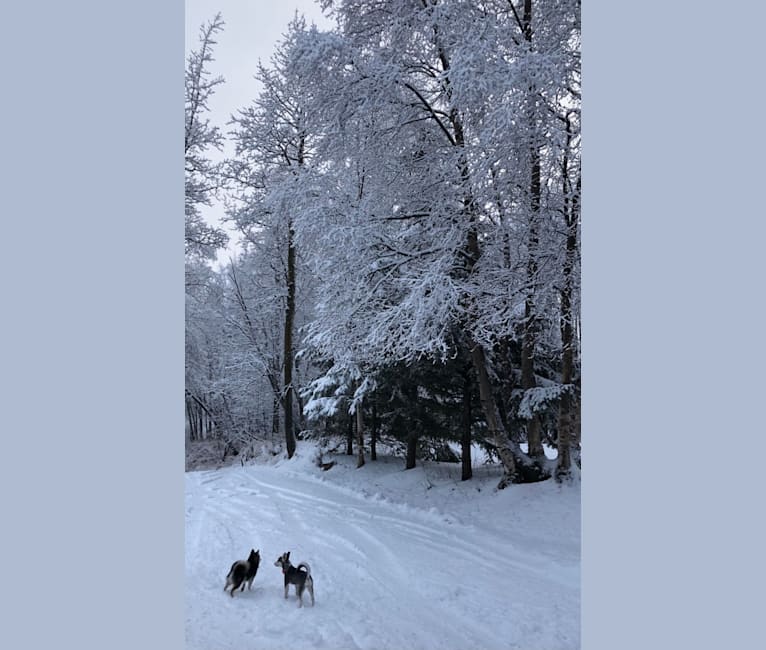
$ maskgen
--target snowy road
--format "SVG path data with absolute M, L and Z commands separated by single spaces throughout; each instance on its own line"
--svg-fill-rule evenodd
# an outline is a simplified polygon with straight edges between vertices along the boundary
M 538 550 L 527 535 L 499 534 L 497 526 L 487 528 L 471 521 L 469 525 L 431 510 L 361 496 L 344 487 L 274 467 L 257 465 L 186 474 L 186 637 L 188 649 L 215 650 L 252 648 L 301 650 L 305 648 L 350 649 L 382 649 L 519 648 L 526 650 L 571 650 L 579 647 L 579 563 Z M 281 572 L 273 563 L 279 554 L 289 549 L 294 564 L 304 560 L 311 565 L 317 605 L 313 608 L 306 593 L 304 609 L 298 609 L 293 590 L 285 602 Z M 261 563 L 252 591 L 236 592 L 234 598 L 223 592 L 224 578 L 232 561 L 245 558 L 251 547 L 261 550 Z

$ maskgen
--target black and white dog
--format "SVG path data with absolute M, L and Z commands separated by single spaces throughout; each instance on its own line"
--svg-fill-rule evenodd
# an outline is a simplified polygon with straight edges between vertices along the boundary
M 231 586 L 231 594 L 232 598 L 235 590 L 241 586 L 241 591 L 244 591 L 246 581 L 250 590 L 257 572 L 260 561 L 260 556 L 259 551 L 251 550 L 248 559 L 235 561 L 232 565 L 229 573 L 226 578 L 225 591 Z
M 313 579 L 310 572 L 310 568 L 307 563 L 301 562 L 297 567 L 293 567 L 289 559 L 290 552 L 285 552 L 275 561 L 274 565 L 281 567 L 284 575 L 284 598 L 288 598 L 289 585 L 293 583 L 298 599 L 298 607 L 302 607 L 302 595 L 305 588 L 307 588 L 311 596 L 311 603 L 313 608 L 314 602 Z

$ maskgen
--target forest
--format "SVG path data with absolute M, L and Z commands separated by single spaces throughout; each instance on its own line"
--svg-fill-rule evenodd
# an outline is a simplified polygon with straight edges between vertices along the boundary
M 551 479 L 565 482 L 581 475 L 580 368 L 581 137 L 580 6 L 579 0 L 321 0 L 335 27 L 322 31 L 296 14 L 270 61 L 252 65 L 262 91 L 223 124 L 212 121 L 208 102 L 224 79 L 215 72 L 215 46 L 227 27 L 220 13 L 200 27 L 199 39 L 187 53 L 185 81 L 185 384 L 187 469 L 265 453 L 293 455 L 303 439 L 331 441 L 361 465 L 375 461 L 379 448 L 393 449 L 408 469 L 427 459 L 462 463 L 461 479 L 472 479 L 472 449 L 480 448 L 503 469 L 499 487 Z M 227 224 L 240 239 L 237 255 L 218 269 L 211 263 L 229 239 L 221 225 L 207 222 L 202 210 L 216 202 L 225 204 Z M 233 155 L 219 159 L 224 142 L 232 143 Z

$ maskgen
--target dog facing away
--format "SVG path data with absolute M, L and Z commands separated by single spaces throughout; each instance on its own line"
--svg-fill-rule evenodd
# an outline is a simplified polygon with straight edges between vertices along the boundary
M 235 561 L 232 565 L 229 573 L 226 578 L 225 591 L 231 586 L 231 592 L 230 594 L 233 598 L 234 591 L 241 586 L 241 591 L 244 591 L 245 583 L 248 583 L 248 589 L 250 589 L 257 572 L 260 561 L 260 556 L 259 551 L 251 550 L 248 559 Z
M 296 567 L 292 566 L 289 558 L 290 552 L 285 552 L 275 561 L 274 565 L 282 568 L 284 579 L 284 597 L 287 599 L 290 584 L 295 585 L 295 589 L 298 600 L 298 607 L 302 607 L 302 597 L 303 591 L 307 588 L 311 597 L 311 603 L 313 608 L 314 602 L 313 579 L 310 572 L 310 568 L 307 563 L 302 562 Z

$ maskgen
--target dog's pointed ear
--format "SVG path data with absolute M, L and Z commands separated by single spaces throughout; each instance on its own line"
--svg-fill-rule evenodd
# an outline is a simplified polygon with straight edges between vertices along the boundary
M 285 556 L 287 560 L 288 558 L 289 560 L 290 553 L 289 551 L 288 551 Z

